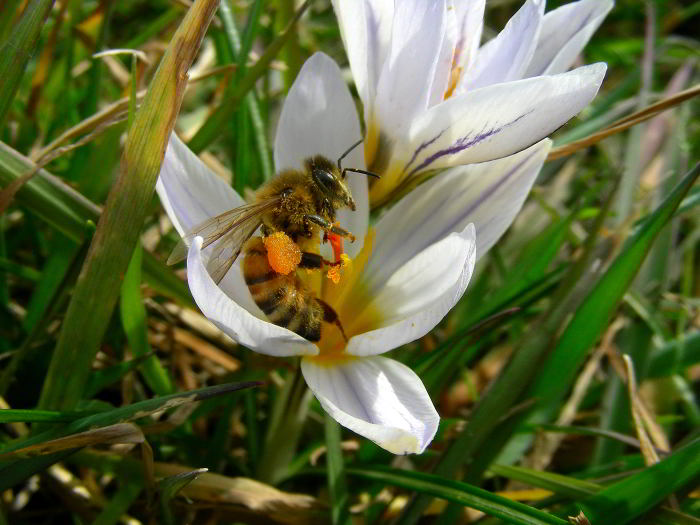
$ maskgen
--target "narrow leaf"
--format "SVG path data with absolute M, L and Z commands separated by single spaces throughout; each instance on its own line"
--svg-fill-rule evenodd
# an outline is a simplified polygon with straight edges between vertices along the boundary
M 122 322 L 132 352 L 135 356 L 140 357 L 152 353 L 148 338 L 146 311 L 142 301 L 141 292 L 141 278 L 142 250 L 141 245 L 137 244 L 130 262 L 122 285 L 121 294 L 120 310 Z M 148 357 L 142 366 L 143 375 L 149 387 L 158 395 L 165 395 L 173 392 L 173 386 L 167 371 L 163 367 L 160 362 L 155 356 Z
M 35 47 L 46 18 L 50 12 L 55 0 L 32 0 L 25 8 L 18 22 L 12 31 L 9 37 L 0 48 L 0 92 L 0 130 L 4 125 L 5 118 L 21 81 L 26 65 L 30 58 Z
M 630 522 L 662 501 L 671 494 L 681 489 L 700 476 L 700 439 L 697 439 L 656 464 L 607 487 L 596 495 L 582 502 L 581 506 L 591 522 L 596 525 L 623 525 Z
M 396 486 L 437 497 L 458 504 L 470 507 L 499 518 L 508 523 L 524 525 L 541 525 L 546 524 L 563 525 L 567 522 L 555 516 L 515 501 L 507 499 L 490 492 L 468 484 L 450 480 L 437 476 L 418 472 L 378 467 L 372 468 L 347 468 L 347 474 L 368 480 Z
M 148 205 L 152 197 L 167 143 L 180 107 L 187 78 L 187 71 L 197 52 L 218 4 L 218 0 L 200 0 L 191 7 L 169 45 L 130 130 L 122 158 L 120 175 L 111 191 L 65 317 L 59 338 L 40 397 L 40 406 L 44 408 L 71 408 L 81 399 L 93 360 L 106 329 L 117 299 L 121 282 L 117 277 L 125 273 L 143 223 Z M 71 363 L 70 369 L 65 367 L 65 363 Z
M 676 209 L 700 173 L 700 163 L 687 174 L 666 199 L 626 243 L 621 253 L 591 291 L 578 309 L 559 339 L 555 348 L 545 363 L 532 391 L 532 395 L 536 398 L 547 400 L 549 407 L 557 403 L 566 393 L 589 348 L 593 345 L 603 332 L 610 318 L 639 269 L 654 240 L 663 227 L 673 215 Z

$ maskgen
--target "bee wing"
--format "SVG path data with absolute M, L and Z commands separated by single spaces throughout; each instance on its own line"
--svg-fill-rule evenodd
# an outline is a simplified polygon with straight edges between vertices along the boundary
M 169 266 L 185 259 L 190 245 L 196 236 L 203 237 L 202 249 L 222 238 L 229 232 L 245 226 L 246 231 L 255 223 L 255 228 L 240 244 L 244 243 L 260 225 L 262 214 L 279 203 L 280 198 L 275 198 L 238 207 L 211 218 L 195 226 L 184 235 L 172 251 L 167 261 Z
M 214 248 L 207 264 L 207 269 L 216 284 L 220 282 L 229 270 L 239 255 L 245 242 L 251 238 L 262 222 L 259 215 L 225 234 Z

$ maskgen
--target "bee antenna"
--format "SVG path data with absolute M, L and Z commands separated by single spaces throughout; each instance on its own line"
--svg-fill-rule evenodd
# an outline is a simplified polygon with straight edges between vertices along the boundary
M 338 159 L 337 162 L 338 170 L 342 173 L 344 173 L 344 169 L 343 171 L 341 164 L 342 160 L 343 159 L 356 147 L 363 142 L 364 138 L 361 138 L 361 139 L 348 148 Z
M 378 180 L 380 177 L 378 174 L 368 171 L 360 169 L 352 168 L 346 168 L 342 170 L 342 175 L 344 179 L 344 177 L 346 172 L 353 172 L 360 173 L 377 178 Z

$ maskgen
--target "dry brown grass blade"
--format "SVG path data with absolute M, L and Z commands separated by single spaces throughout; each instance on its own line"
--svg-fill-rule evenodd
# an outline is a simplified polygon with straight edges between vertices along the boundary
M 114 122 L 123 120 L 128 110 L 129 102 L 129 97 L 125 97 L 116 101 L 109 105 L 65 131 L 50 143 L 40 149 L 33 152 L 29 157 L 35 162 L 39 162 L 54 150 L 60 147 L 69 141 L 90 132 L 106 123 Z M 185 90 L 186 94 L 191 85 L 203 80 L 218 75 L 227 74 L 236 69 L 236 65 L 226 65 L 213 68 L 191 77 Z M 141 102 L 148 90 L 143 89 L 136 94 L 137 104 Z
M 65 450 L 101 444 L 140 444 L 146 440 L 140 427 L 132 423 L 119 423 L 113 425 L 91 430 L 25 447 L 0 456 L 4 460 L 19 457 L 30 457 L 49 454 Z
M 97 128 L 122 117 L 127 113 L 129 104 L 129 98 L 125 97 L 107 106 L 98 112 L 87 118 L 65 131 L 50 143 L 43 148 L 32 153 L 30 157 L 34 162 L 39 162 L 53 151 L 73 139 L 88 133 Z M 145 89 L 136 94 L 137 102 L 141 102 L 146 93 Z
M 109 127 L 125 119 L 125 116 L 117 117 L 111 121 L 103 122 L 99 126 L 76 142 L 50 151 L 36 164 L 34 168 L 12 182 L 0 191 L 0 216 L 4 213 L 12 202 L 17 192 L 33 177 L 51 161 L 68 152 L 78 148 L 91 141 Z
M 633 401 L 637 411 L 642 420 L 649 435 L 655 447 L 662 453 L 670 453 L 670 443 L 663 430 L 656 421 L 653 415 L 640 396 L 636 396 Z M 625 361 L 612 347 L 608 353 L 608 358 L 612 366 L 616 373 L 625 384 L 627 383 L 627 375 Z
M 567 426 L 573 423 L 579 407 L 584 398 L 590 384 L 599 368 L 599 363 L 603 356 L 610 352 L 614 344 L 614 339 L 620 329 L 624 327 L 625 323 L 624 319 L 618 318 L 608 328 L 604 335 L 600 346 L 589 359 L 582 372 L 577 379 L 571 395 L 561 411 L 555 425 Z M 541 432 L 537 435 L 533 450 L 528 459 L 529 467 L 538 470 L 545 470 L 551 461 L 556 451 L 566 436 L 565 434 Z
M 591 525 L 589 520 L 586 517 L 582 511 L 577 515 L 577 516 L 568 518 L 570 523 L 577 525 Z
M 639 397 L 633 363 L 629 355 L 626 354 L 622 356 L 624 362 L 627 381 L 628 394 L 630 399 L 631 410 L 636 431 L 640 444 L 640 449 L 646 465 L 650 466 L 659 462 L 659 457 L 654 447 L 644 426 L 643 420 L 639 410 Z
M 697 85 L 666 98 L 658 102 L 631 114 L 615 122 L 603 129 L 584 138 L 559 147 L 552 149 L 548 155 L 547 160 L 552 160 L 570 155 L 578 151 L 594 144 L 608 137 L 623 131 L 635 125 L 654 117 L 658 114 L 671 108 L 700 94 L 700 85 Z
M 284 492 L 264 483 L 252 479 L 240 477 L 230 477 L 208 472 L 202 474 L 181 490 L 178 494 L 192 500 L 196 503 L 207 503 L 217 505 L 239 505 L 283 523 L 310 523 L 312 512 L 325 508 L 318 500 L 308 495 Z M 160 477 L 169 477 L 192 471 L 191 467 L 166 463 L 155 463 L 155 476 Z
M 170 334 L 175 342 L 184 346 L 203 357 L 221 366 L 228 372 L 234 372 L 242 367 L 240 361 L 210 343 L 186 330 L 176 327 L 170 327 L 165 323 L 153 320 L 149 323 L 157 333 L 149 333 L 149 342 L 154 345 L 163 348 L 167 348 Z

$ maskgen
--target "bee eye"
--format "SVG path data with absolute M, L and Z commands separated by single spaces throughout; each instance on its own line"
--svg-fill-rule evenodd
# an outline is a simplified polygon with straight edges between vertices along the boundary
M 335 184 L 335 180 L 331 174 L 324 170 L 316 169 L 312 171 L 312 176 L 315 182 L 323 189 L 327 191 L 331 191 Z

